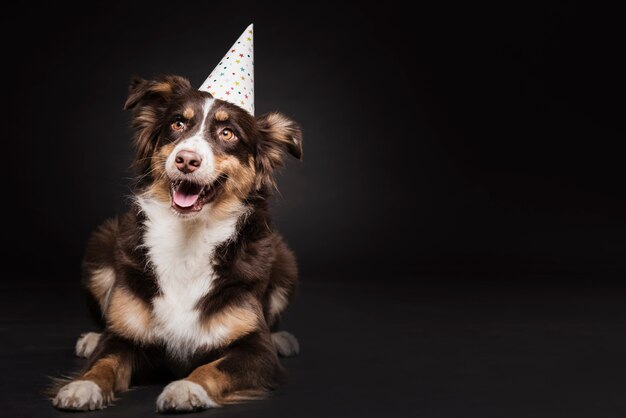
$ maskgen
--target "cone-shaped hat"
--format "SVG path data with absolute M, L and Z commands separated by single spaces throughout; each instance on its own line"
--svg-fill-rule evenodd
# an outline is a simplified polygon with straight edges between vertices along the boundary
M 253 24 L 250 24 L 202 84 L 199 89 L 210 93 L 216 98 L 230 102 L 238 106 L 254 115 L 254 65 L 253 42 Z

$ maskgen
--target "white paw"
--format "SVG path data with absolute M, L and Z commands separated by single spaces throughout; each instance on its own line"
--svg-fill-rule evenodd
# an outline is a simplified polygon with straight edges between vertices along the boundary
M 101 333 L 88 332 L 88 333 L 81 334 L 79 338 L 76 343 L 75 350 L 77 356 L 85 358 L 89 357 L 93 352 L 97 345 L 100 339 Z
M 271 334 L 271 339 L 273 343 L 277 350 L 278 354 L 284 357 L 289 357 L 297 355 L 299 352 L 299 343 L 295 336 L 285 331 L 279 331 Z
M 186 380 L 178 380 L 167 385 L 157 399 L 157 412 L 192 411 L 196 411 L 218 406 L 208 395 L 202 387 L 196 383 Z
M 101 409 L 106 406 L 101 389 L 97 384 L 91 381 L 83 380 L 81 381 L 75 381 L 68 384 L 61 388 L 53 401 L 53 405 L 59 409 L 70 410 L 79 410 L 83 411 Z

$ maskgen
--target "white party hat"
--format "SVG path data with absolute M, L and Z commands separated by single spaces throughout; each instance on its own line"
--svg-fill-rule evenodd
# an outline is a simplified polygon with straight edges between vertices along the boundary
M 216 98 L 227 101 L 236 105 L 254 115 L 254 66 L 253 43 L 253 24 L 250 24 L 202 84 L 199 89 L 208 92 Z

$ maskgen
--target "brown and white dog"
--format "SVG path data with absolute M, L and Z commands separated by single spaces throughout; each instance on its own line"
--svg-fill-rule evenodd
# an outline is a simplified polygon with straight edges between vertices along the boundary
M 134 165 L 138 172 L 137 188 L 131 209 L 126 213 L 107 221 L 94 232 L 88 244 L 84 261 L 84 283 L 105 323 L 104 332 L 82 334 L 76 345 L 77 354 L 88 358 L 88 365 L 77 377 L 57 390 L 52 403 L 58 408 L 70 410 L 92 410 L 107 407 L 116 393 L 127 390 L 132 378 L 165 369 L 181 379 L 168 384 L 157 399 L 157 410 L 161 412 L 193 411 L 263 396 L 279 382 L 283 370 L 276 354 L 288 356 L 298 353 L 298 341 L 289 333 L 276 331 L 278 319 L 293 296 L 297 281 L 297 269 L 294 256 L 270 224 L 267 200 L 274 187 L 273 171 L 282 164 L 285 152 L 301 159 L 301 131 L 297 124 L 281 114 L 271 113 L 256 118 L 234 105 L 192 88 L 188 80 L 177 76 L 164 76 L 151 81 L 136 78 L 131 85 L 125 108 L 133 110 L 132 124 L 136 132 Z

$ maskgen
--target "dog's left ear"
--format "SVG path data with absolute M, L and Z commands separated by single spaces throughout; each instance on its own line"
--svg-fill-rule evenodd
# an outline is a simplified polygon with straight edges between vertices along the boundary
M 283 159 L 285 152 L 300 160 L 302 159 L 302 132 L 300 126 L 294 121 L 282 114 L 274 112 L 256 118 L 259 129 L 261 134 L 258 142 L 256 163 L 257 173 L 257 189 L 277 187 L 276 186 L 273 176 L 275 169 L 283 166 Z

